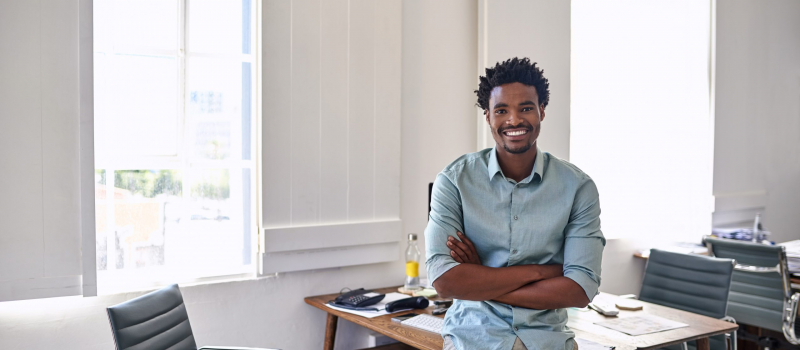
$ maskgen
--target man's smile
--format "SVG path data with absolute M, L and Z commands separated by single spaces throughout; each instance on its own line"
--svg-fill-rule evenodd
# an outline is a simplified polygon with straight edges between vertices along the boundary
M 530 128 L 524 127 L 522 128 L 507 128 L 502 130 L 501 133 L 507 138 L 511 140 L 518 140 L 523 139 L 526 137 L 530 130 Z
M 510 136 L 517 136 L 526 134 L 529 131 L 525 130 L 513 130 L 509 131 L 504 131 L 505 135 Z

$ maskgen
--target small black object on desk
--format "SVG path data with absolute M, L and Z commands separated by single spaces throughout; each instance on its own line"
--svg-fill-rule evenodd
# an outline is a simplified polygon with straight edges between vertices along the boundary
M 409 298 L 402 299 L 387 303 L 385 309 L 390 313 L 398 310 L 409 309 L 423 309 L 428 307 L 429 301 L 424 297 L 411 297 Z

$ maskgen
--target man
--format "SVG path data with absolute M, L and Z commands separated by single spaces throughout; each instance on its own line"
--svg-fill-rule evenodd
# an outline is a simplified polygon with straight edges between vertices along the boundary
M 430 219 L 425 231 L 428 277 L 440 295 L 457 299 L 446 315 L 443 329 L 444 349 L 497 349 L 502 350 L 577 349 L 573 334 L 567 327 L 567 307 L 585 307 L 597 293 L 600 282 L 600 265 L 605 240 L 600 229 L 598 192 L 593 180 L 572 164 L 541 151 L 537 144 L 549 97 L 548 81 L 537 66 L 528 59 L 513 58 L 486 70 L 486 76 L 480 78 L 477 104 L 483 111 L 496 143 L 495 147 L 460 157 L 437 175 L 432 192 Z

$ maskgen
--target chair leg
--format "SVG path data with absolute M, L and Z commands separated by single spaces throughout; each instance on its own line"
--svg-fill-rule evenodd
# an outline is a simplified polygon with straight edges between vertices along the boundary
M 737 331 L 734 330 L 732 333 L 729 333 L 725 334 L 725 335 L 727 346 L 725 347 L 731 350 L 738 350 L 737 347 Z
M 681 344 L 682 350 L 688 350 L 688 344 L 689 343 L 685 342 Z

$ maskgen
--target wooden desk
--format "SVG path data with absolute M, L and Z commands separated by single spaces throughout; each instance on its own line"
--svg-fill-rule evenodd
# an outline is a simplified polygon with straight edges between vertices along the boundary
M 575 333 L 577 337 L 590 340 L 607 345 L 614 345 L 618 350 L 639 349 L 654 349 L 691 340 L 697 340 L 698 349 L 708 349 L 708 337 L 731 332 L 739 328 L 736 324 L 684 311 L 655 304 L 640 301 L 644 306 L 642 311 L 620 311 L 619 317 L 633 316 L 644 313 L 651 314 L 671 320 L 688 324 L 688 327 L 637 336 L 632 336 L 593 324 L 610 318 L 590 310 L 568 309 L 569 318 L 568 325 Z M 616 300 L 616 296 L 610 294 L 602 293 L 596 297 L 594 301 L 606 301 L 612 303 Z
M 603 344 L 616 346 L 617 350 L 653 349 L 690 340 L 698 340 L 698 350 L 708 349 L 708 336 L 727 333 L 737 329 L 737 325 L 700 315 L 653 304 L 642 302 L 645 306 L 643 311 L 621 311 L 621 315 L 632 315 L 638 313 L 648 313 L 688 324 L 688 327 L 639 336 L 631 336 L 592 324 L 595 322 L 605 320 L 605 317 L 593 311 L 583 311 L 575 309 L 568 309 L 569 317 L 568 326 L 575 332 L 576 336 Z M 327 321 L 324 345 L 324 350 L 333 350 L 336 330 L 339 317 L 395 339 L 419 349 L 428 350 L 442 350 L 443 341 L 440 335 L 401 325 L 390 320 L 393 315 L 386 315 L 373 318 L 366 318 L 343 312 L 324 306 L 328 301 L 333 299 L 339 294 L 330 294 L 305 298 L 305 303 L 327 312 Z M 397 287 L 375 289 L 382 293 L 396 291 Z M 410 311 L 418 314 L 431 312 L 432 308 Z M 614 298 L 613 295 L 602 293 L 597 298 Z
M 403 326 L 396 322 L 391 321 L 392 317 L 398 315 L 397 313 L 375 317 L 376 318 L 367 318 L 347 313 L 324 306 L 327 302 L 334 299 L 338 294 L 323 295 L 305 298 L 305 302 L 310 305 L 320 309 L 327 313 L 327 321 L 324 344 L 324 350 L 333 350 L 334 346 L 336 329 L 339 317 L 374 331 L 385 335 L 417 348 L 427 350 L 441 350 L 443 346 L 443 340 L 441 335 L 411 327 Z M 375 289 L 376 292 L 384 293 L 397 292 L 398 286 L 386 288 Z M 423 310 L 415 310 L 407 311 L 419 314 L 424 313 L 431 314 L 432 308 L 428 308 Z M 443 317 L 443 315 L 436 317 Z

